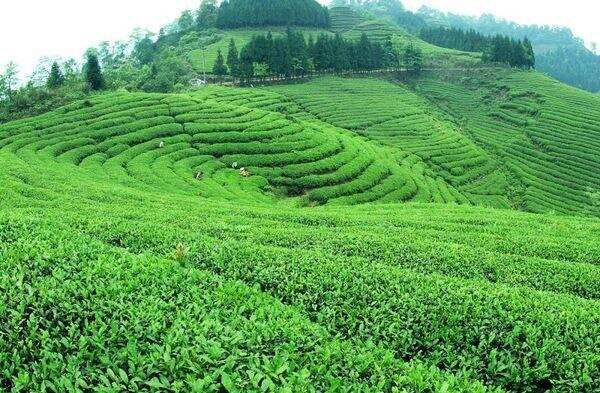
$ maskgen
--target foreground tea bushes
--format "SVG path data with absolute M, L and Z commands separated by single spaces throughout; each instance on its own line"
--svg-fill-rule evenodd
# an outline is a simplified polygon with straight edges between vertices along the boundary
M 592 212 L 595 181 L 593 152 L 597 143 L 574 123 L 581 117 L 590 123 L 589 135 L 597 131 L 594 111 L 585 111 L 586 97 L 574 96 L 562 103 L 521 89 L 517 78 L 485 97 L 449 82 L 425 80 L 421 87 L 434 102 L 446 102 L 443 112 L 406 89 L 381 81 L 324 79 L 322 92 L 313 84 L 262 89 L 207 88 L 190 95 L 111 94 L 98 96 L 40 117 L 0 126 L 0 390 L 15 391 L 474 391 L 600 391 L 600 220 L 592 218 L 531 214 L 471 205 L 557 206 L 557 212 Z M 567 144 L 550 144 L 551 132 L 534 136 L 534 126 L 558 121 L 546 105 L 571 105 L 571 99 L 582 105 L 581 111 L 559 111 L 562 124 L 571 129 Z M 497 102 L 492 111 L 462 123 L 452 116 L 456 108 L 477 106 L 479 101 Z M 524 135 L 538 148 L 518 150 Z M 378 92 L 394 95 L 398 100 L 383 102 Z M 564 151 L 587 145 L 569 158 Z M 549 156 L 556 157 L 556 166 L 545 166 Z M 567 192 L 587 185 L 586 194 Z M 535 194 L 528 181 L 540 185 Z M 397 204 L 401 201 L 439 202 Z
M 275 299 L 237 281 L 230 281 L 171 259 L 158 258 L 147 253 L 135 255 L 75 233 L 58 222 L 0 217 L 0 279 L 1 297 L 0 385 L 5 390 L 66 391 L 112 390 L 159 391 L 318 391 L 327 390 L 356 391 L 377 391 L 401 388 L 417 391 L 425 389 L 456 389 L 475 392 L 484 392 L 483 386 L 445 373 L 417 362 L 407 363 L 396 359 L 392 352 L 369 341 L 335 339 L 320 326 L 311 322 L 295 309 L 283 305 Z
M 46 163 L 46 178 L 39 177 L 37 164 L 27 165 L 4 154 L 3 179 L 20 171 L 27 184 L 13 178 L 11 187 L 16 192 L 7 198 L 1 234 L 6 255 L 48 237 L 39 247 L 52 255 L 58 243 L 50 234 L 55 233 L 61 243 L 82 238 L 73 248 L 73 254 L 58 254 L 53 269 L 63 265 L 68 273 L 51 273 L 45 292 L 57 285 L 56 276 L 66 283 L 85 282 L 84 289 L 107 284 L 98 274 L 90 278 L 75 273 L 86 265 L 79 260 L 89 260 L 89 270 L 99 263 L 96 254 L 88 258 L 85 244 L 96 244 L 109 259 L 124 260 L 101 270 L 113 278 L 124 277 L 113 286 L 126 288 L 147 287 L 140 295 L 123 290 L 118 294 L 133 301 L 121 307 L 136 310 L 130 316 L 144 315 L 137 296 L 148 296 L 154 285 L 171 314 L 180 315 L 167 305 L 170 299 L 201 287 L 176 305 L 191 301 L 201 293 L 218 308 L 231 307 L 211 298 L 221 291 L 209 286 L 212 277 L 223 283 L 237 283 L 289 308 L 324 335 L 375 355 L 373 366 L 377 370 L 381 359 L 401 360 L 449 371 L 459 381 L 478 381 L 490 387 L 524 391 L 553 390 L 562 391 L 597 389 L 600 361 L 596 349 L 600 340 L 597 289 L 594 281 L 598 251 L 597 235 L 600 224 L 595 220 L 537 216 L 473 208 L 419 205 L 345 208 L 330 207 L 301 209 L 279 205 L 248 205 L 193 198 L 183 195 L 130 188 L 92 178 L 84 171 L 64 172 L 69 164 Z M 342 387 L 368 378 L 372 390 L 387 390 L 399 383 L 390 375 L 407 375 L 404 371 L 372 377 L 372 371 L 339 371 Z M 183 275 L 180 290 L 163 289 L 164 276 L 153 272 L 154 265 L 164 266 L 169 276 Z M 40 260 L 42 252 L 27 248 L 13 266 L 26 270 L 29 260 Z M 317 364 L 325 364 L 312 340 L 306 356 Z M 29 195 L 29 189 L 52 189 L 46 200 L 36 200 Z M 524 245 L 507 254 L 508 244 L 493 244 L 499 234 L 512 243 Z M 320 380 L 323 368 L 305 386 L 332 386 Z M 150 269 L 146 275 L 139 272 L 128 256 Z M 201 272 L 202 285 L 187 279 L 194 272 Z M 195 330 L 193 322 L 181 323 L 186 335 Z M 76 310 L 81 297 L 66 296 Z M 158 374 L 143 374 L 142 378 L 163 381 Z M 543 244 L 556 244 L 547 256 Z M 123 311 L 118 311 L 118 326 L 133 318 L 121 320 Z M 387 352 L 380 360 L 373 347 Z M 112 299 L 102 309 L 115 308 Z M 194 319 L 204 319 L 184 308 Z M 296 371 L 310 366 L 288 366 Z M 245 382 L 232 377 L 243 389 Z M 559 238 L 566 253 L 560 254 Z M 94 364 L 87 368 L 105 370 Z M 66 313 L 56 320 L 69 319 Z M 276 348 L 270 357 L 282 352 Z M 225 291 L 224 299 L 233 297 Z
M 348 338 L 361 337 L 383 343 L 402 358 L 416 358 L 456 372 L 460 369 L 468 376 L 511 390 L 535 390 L 550 387 L 568 392 L 570 385 L 562 385 L 567 380 L 579 389 L 586 390 L 595 386 L 590 376 L 598 374 L 599 358 L 595 349 L 599 342 L 597 301 L 587 301 L 576 297 L 533 291 L 529 288 L 486 283 L 476 274 L 470 273 L 475 280 L 459 280 L 437 275 L 422 275 L 387 264 L 345 256 L 332 256 L 324 235 L 315 251 L 302 251 L 303 237 L 299 237 L 285 248 L 257 246 L 256 239 L 248 243 L 233 235 L 224 235 L 220 225 L 216 231 L 228 241 L 194 236 L 195 231 L 171 232 L 165 239 L 152 227 L 137 223 L 132 227 L 124 221 L 120 225 L 93 229 L 92 233 L 113 242 L 117 239 L 124 245 L 133 249 L 151 244 L 157 252 L 168 252 L 176 242 L 187 240 L 191 246 L 189 260 L 222 276 L 242 280 L 250 285 L 256 285 L 287 303 L 299 306 L 314 320 L 334 334 Z M 536 268 L 542 271 L 552 263 L 530 264 L 532 280 Z M 429 264 L 428 257 L 424 251 L 421 264 Z M 558 278 L 555 291 L 563 291 Z M 252 229 L 238 221 L 247 231 Z M 204 228 L 198 233 L 206 233 Z

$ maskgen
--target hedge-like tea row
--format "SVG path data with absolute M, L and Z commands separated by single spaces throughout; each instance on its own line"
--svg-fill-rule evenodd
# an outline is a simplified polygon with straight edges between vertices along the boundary
M 48 390 L 52 391 L 119 390 L 148 391 L 152 390 L 191 391 L 281 389 L 312 391 L 328 390 L 336 386 L 354 390 L 449 388 L 479 392 L 484 390 L 480 384 L 446 374 L 416 362 L 406 363 L 395 358 L 389 350 L 371 343 L 337 339 L 294 309 L 238 281 L 230 281 L 196 268 L 181 266 L 172 261 L 149 255 L 137 256 L 83 236 L 75 236 L 66 228 L 59 229 L 52 223 L 42 222 L 22 224 L 4 220 L 1 225 L 3 237 L 0 242 L 3 311 L 1 317 L 4 335 L 0 347 L 0 362 L 0 385 L 9 390 Z
M 125 184 L 214 197 L 222 192 L 230 199 L 239 192 L 240 199 L 246 199 L 245 190 L 259 187 L 252 192 L 262 193 L 274 191 L 264 187 L 265 180 L 285 194 L 303 196 L 307 203 L 325 203 L 336 197 L 347 196 L 347 202 L 388 200 L 399 201 L 409 199 L 415 193 L 405 186 L 413 183 L 395 161 L 383 159 L 387 155 L 366 141 L 350 136 L 347 131 L 319 121 L 311 116 L 297 115 L 303 111 L 290 99 L 273 91 L 248 89 L 231 89 L 215 86 L 190 95 L 109 94 L 71 105 L 35 119 L 29 119 L 2 127 L 4 138 L 0 139 L 0 147 L 28 158 L 39 154 L 103 173 Z M 195 155 L 202 157 L 211 156 L 215 161 L 201 159 L 201 165 L 181 165 L 166 158 L 173 156 L 193 163 Z M 239 169 L 248 167 L 250 175 L 257 177 L 241 183 Z M 391 172 L 397 174 L 394 181 L 382 183 Z M 339 186 L 339 192 L 330 189 Z M 406 105 L 406 110 L 415 112 Z M 364 196 L 354 195 L 366 192 Z
M 28 147 L 43 139 L 43 132 L 14 139 L 23 149 L 3 148 L 0 153 L 0 384 L 4 390 L 126 390 L 217 391 L 221 390 L 378 391 L 480 391 L 498 389 L 513 391 L 592 391 L 600 389 L 599 242 L 600 223 L 595 219 L 530 214 L 452 205 L 465 202 L 464 190 L 490 199 L 502 191 L 492 176 L 456 187 L 448 180 L 470 173 L 488 173 L 449 124 L 434 122 L 445 130 L 430 152 L 375 145 L 367 135 L 356 136 L 327 124 L 269 112 L 283 121 L 257 139 L 261 122 L 214 132 L 215 141 L 251 129 L 248 137 L 226 142 L 229 149 L 239 152 L 256 149 L 257 154 L 239 155 L 236 169 L 232 157 L 198 151 L 194 138 L 201 137 L 203 149 L 221 149 L 221 142 L 210 143 L 211 129 L 196 132 L 169 116 L 166 123 L 143 125 L 116 135 L 118 124 L 100 120 L 111 134 L 94 139 L 93 117 L 68 139 L 54 134 L 40 149 Z M 510 154 L 514 170 L 494 174 L 500 177 L 522 170 L 522 178 L 531 183 L 524 200 L 535 209 L 560 204 L 567 209 L 583 201 L 548 190 L 553 178 L 558 191 L 595 179 L 591 176 L 573 179 L 580 164 L 573 162 L 566 172 L 555 172 L 557 165 L 542 178 L 545 153 L 513 138 L 494 154 Z M 303 182 L 309 201 L 332 202 L 329 206 L 299 208 L 271 193 L 265 181 Z M 236 109 L 213 98 L 200 105 L 212 114 L 223 113 L 217 124 L 238 124 L 236 116 L 226 117 Z M 194 108 L 188 96 L 169 96 L 167 103 L 186 113 Z M 371 202 L 393 202 L 416 198 L 448 204 L 360 205 Z M 250 177 L 240 176 L 239 166 L 246 155 L 253 160 Z M 306 149 L 273 154 L 282 146 Z M 29 119 L 24 134 L 36 128 L 35 119 Z M 521 161 L 530 155 L 532 165 L 527 171 Z M 516 128 L 506 128 L 507 135 L 518 136 Z M 409 142 L 417 146 L 419 132 Z
M 536 212 L 554 211 L 569 214 L 600 214 L 600 205 L 596 196 L 600 186 L 600 142 L 600 116 L 597 97 L 566 86 L 533 72 L 522 72 L 516 73 L 504 71 L 494 80 L 478 74 L 471 75 L 470 85 L 465 86 L 463 78 L 442 82 L 433 76 L 427 77 L 417 89 L 437 102 L 442 102 L 456 118 L 464 122 L 465 130 L 507 171 L 507 179 L 511 184 L 511 205 Z
M 389 83 L 372 79 L 353 80 L 334 78 L 321 78 L 317 81 L 302 85 L 275 87 L 270 89 L 292 98 L 297 104 L 325 122 L 341 127 L 354 130 L 369 139 L 420 156 L 424 165 L 432 171 L 432 176 L 416 181 L 419 191 L 419 200 L 445 203 L 459 200 L 500 207 L 508 207 L 508 199 L 501 197 L 505 192 L 506 182 L 498 175 L 499 169 L 486 152 L 479 148 L 456 128 L 443 120 L 444 116 L 423 99 L 405 89 Z M 502 183 L 495 183 L 491 191 L 485 187 L 491 183 L 491 178 Z M 453 195 L 448 189 L 458 190 L 459 196 Z M 441 177 L 443 184 L 439 183 Z

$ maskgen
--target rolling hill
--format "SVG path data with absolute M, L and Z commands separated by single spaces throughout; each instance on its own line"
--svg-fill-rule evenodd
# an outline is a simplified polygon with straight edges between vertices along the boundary
M 600 88 L 600 56 L 588 48 L 582 38 L 576 36 L 570 28 L 558 26 L 544 25 L 523 25 L 488 14 L 484 14 L 478 17 L 444 12 L 427 6 L 422 6 L 417 12 L 413 12 L 404 7 L 403 3 L 398 0 L 368 0 L 362 1 L 336 0 L 332 3 L 337 6 L 332 9 L 332 14 L 340 14 L 339 20 L 343 21 L 345 16 L 356 15 L 352 18 L 371 19 L 375 18 L 384 19 L 395 25 L 404 28 L 416 36 L 424 29 L 435 27 L 451 27 L 465 30 L 474 30 L 488 36 L 500 34 L 520 40 L 526 37 L 533 43 L 537 61 L 537 69 L 567 84 L 593 92 L 598 92 Z
M 374 24 L 340 9 L 332 14 L 333 29 L 348 34 L 360 31 L 390 34 L 398 45 L 410 40 L 423 50 L 429 68 L 420 74 L 353 77 L 323 76 L 294 83 L 241 87 L 210 85 L 175 94 L 116 91 L 95 94 L 54 111 L 0 125 L 0 391 L 320 392 L 325 391 L 489 392 L 600 391 L 600 141 L 600 97 L 568 86 L 536 72 L 481 65 L 476 54 L 436 48 L 382 22 Z M 232 37 L 242 40 L 263 29 L 221 30 L 221 39 L 207 49 L 212 54 Z

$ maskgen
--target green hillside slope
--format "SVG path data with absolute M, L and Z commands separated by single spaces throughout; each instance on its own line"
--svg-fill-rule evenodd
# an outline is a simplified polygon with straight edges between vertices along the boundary
M 225 190 L 210 178 L 205 186 L 218 195 L 207 198 L 187 192 L 189 186 L 165 165 L 186 155 L 166 153 L 176 142 L 170 138 L 164 150 L 142 143 L 134 150 L 123 146 L 140 140 L 128 137 L 113 159 L 108 157 L 105 172 L 98 167 L 105 157 L 88 153 L 80 168 L 72 164 L 80 154 L 69 154 L 67 147 L 88 146 L 81 137 L 60 143 L 30 145 L 15 141 L 0 151 L 0 269 L 1 301 L 0 384 L 5 390 L 87 390 L 182 391 L 263 390 L 322 391 L 341 388 L 353 391 L 388 391 L 393 389 L 449 391 L 520 390 L 592 391 L 598 387 L 600 333 L 598 220 L 535 215 L 469 207 L 423 204 L 299 209 L 263 201 L 252 182 Z M 80 116 L 62 114 L 20 125 L 34 133 L 38 123 L 55 127 L 83 120 Z M 178 167 L 201 165 L 200 161 L 189 160 Z M 122 104 L 119 111 L 126 112 L 134 104 Z M 150 152 L 164 157 L 153 162 Z M 125 127 L 114 120 L 115 130 Z M 146 105 L 158 97 L 146 97 Z
M 517 72 L 505 71 L 492 74 L 472 72 L 467 75 L 431 75 L 415 84 L 415 89 L 448 112 L 462 128 L 463 132 L 495 159 L 504 169 L 511 183 L 510 192 L 516 205 L 534 212 L 555 211 L 566 213 L 585 213 L 598 215 L 600 211 L 600 178 L 598 170 L 600 162 L 600 145 L 596 142 L 600 131 L 600 101 L 597 96 L 567 86 L 534 72 Z
M 478 55 L 436 48 L 397 29 L 392 33 L 397 46 L 410 41 L 423 50 L 429 66 L 420 76 L 320 77 L 300 83 L 245 88 L 209 85 L 181 94 L 110 92 L 96 94 L 46 114 L 0 125 L 0 391 L 287 392 L 595 392 L 600 384 L 600 97 L 566 86 L 539 73 L 478 66 Z M 332 13 L 332 22 L 341 31 L 385 31 L 368 21 L 349 26 L 353 16 Z M 258 30 L 231 30 L 208 49 L 213 54 L 235 36 L 239 44 Z
M 81 102 L 37 118 L 27 119 L 0 127 L 0 148 L 21 157 L 44 156 L 90 170 L 126 184 L 139 184 L 148 189 L 173 186 L 178 192 L 234 200 L 275 201 L 291 197 L 299 204 L 352 204 L 370 202 L 383 203 L 409 201 L 467 204 L 541 212 L 553 211 L 569 214 L 600 215 L 600 177 L 597 172 L 599 154 L 594 140 L 598 119 L 597 97 L 564 86 L 535 73 L 473 69 L 466 80 L 454 71 L 445 76 L 432 72 L 410 87 L 375 79 L 319 78 L 309 83 L 253 89 L 210 86 L 192 94 L 170 95 L 113 93 Z M 246 167 L 252 176 L 241 180 L 239 170 Z M 202 180 L 194 179 L 200 171 Z
M 348 7 L 331 7 L 329 11 L 331 23 L 331 29 L 336 32 L 342 32 L 347 31 L 360 24 L 364 22 L 366 18 L 364 18 L 350 8 Z

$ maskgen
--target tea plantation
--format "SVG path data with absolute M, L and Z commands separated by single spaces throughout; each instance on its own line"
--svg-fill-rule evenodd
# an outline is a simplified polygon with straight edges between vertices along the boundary
M 250 88 L 210 86 L 188 94 L 104 93 L 34 118 L 0 125 L 0 391 L 168 391 L 407 392 L 600 391 L 600 138 L 600 99 L 531 72 L 481 70 L 467 73 L 426 73 L 418 80 L 405 84 L 375 79 L 320 78 L 303 84 Z

